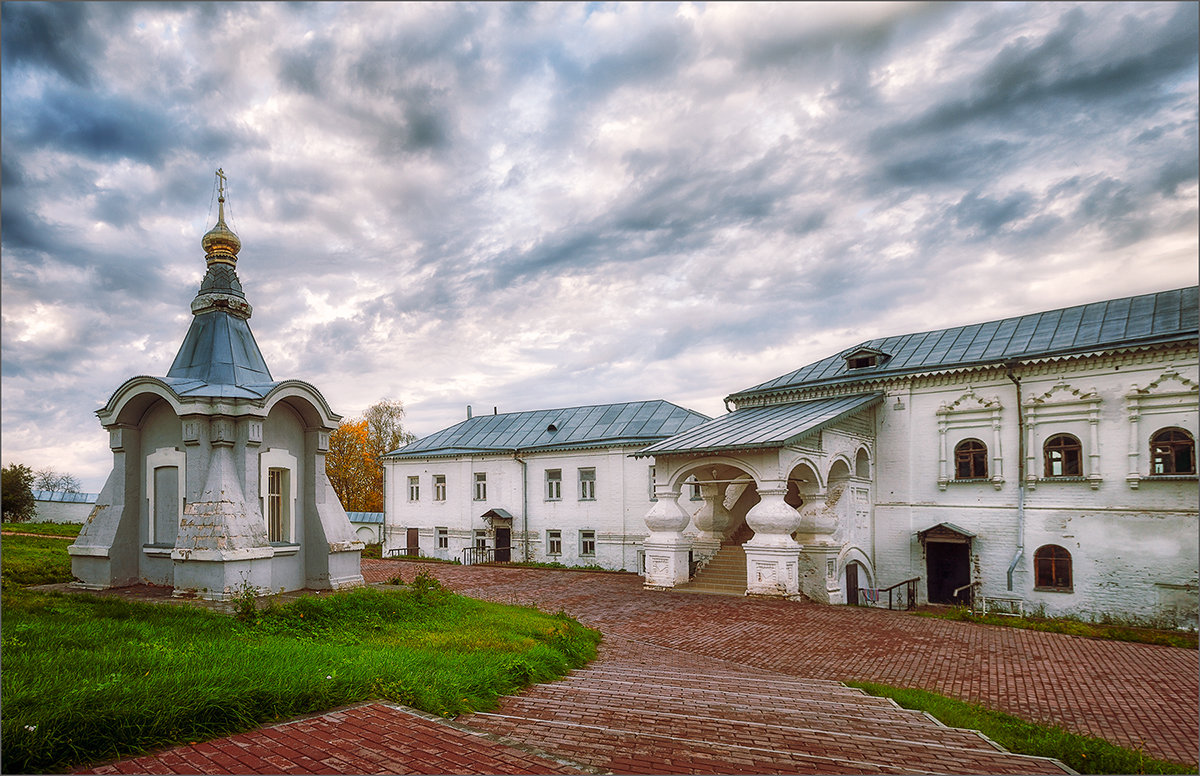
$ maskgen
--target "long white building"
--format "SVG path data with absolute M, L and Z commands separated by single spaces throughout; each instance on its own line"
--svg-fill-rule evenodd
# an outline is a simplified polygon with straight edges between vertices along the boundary
M 831 603 L 864 603 L 891 587 L 922 602 L 986 601 L 993 607 L 1196 625 L 1198 568 L 1196 436 L 1198 432 L 1198 295 L 1192 287 L 939 330 L 873 339 L 726 398 L 731 412 L 707 422 L 693 412 L 684 426 L 647 445 L 521 455 L 452 448 L 459 425 L 402 449 L 388 459 L 387 519 L 449 558 L 470 543 L 494 541 L 487 524 L 510 519 L 530 559 L 638 570 L 652 589 L 685 586 L 708 566 L 744 565 L 746 593 L 805 597 Z M 438 473 L 457 499 L 441 520 L 410 488 L 435 487 Z M 573 498 L 591 468 L 606 499 L 589 504 Z M 481 476 L 488 484 L 488 499 L 471 489 Z M 548 497 L 562 487 L 562 503 Z

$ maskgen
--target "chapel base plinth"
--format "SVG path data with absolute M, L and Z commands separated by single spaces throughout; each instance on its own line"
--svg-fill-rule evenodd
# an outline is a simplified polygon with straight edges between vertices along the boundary
M 799 546 L 755 545 L 752 540 L 743 545 L 746 557 L 747 581 L 746 594 L 793 598 L 799 596 L 798 566 Z
M 652 536 L 643 543 L 646 570 L 644 581 L 644 587 L 652 589 L 672 588 L 687 582 L 690 575 L 689 562 L 690 542 L 683 538 L 675 539 L 654 540 Z

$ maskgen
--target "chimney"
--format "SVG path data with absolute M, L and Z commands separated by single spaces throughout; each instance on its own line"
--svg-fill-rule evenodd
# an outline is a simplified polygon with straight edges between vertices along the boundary
M 472 409 L 471 405 L 467 405 L 466 409 L 466 413 L 467 419 L 471 419 L 472 417 Z
M 496 406 L 494 406 L 493 410 L 493 414 L 496 415 L 498 415 L 498 407 Z

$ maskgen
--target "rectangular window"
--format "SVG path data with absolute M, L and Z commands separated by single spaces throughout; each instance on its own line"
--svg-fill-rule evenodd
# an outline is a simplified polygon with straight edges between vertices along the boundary
M 685 481 L 689 490 L 689 498 L 693 501 L 698 501 L 703 499 L 700 485 L 696 480 L 695 476 L 691 476 Z
M 485 501 L 487 498 L 487 474 L 481 472 L 474 475 L 474 500 L 479 501 Z
M 436 527 L 436 545 L 438 549 L 448 549 L 448 529 L 445 527 Z
M 419 501 L 419 476 L 408 476 L 408 501 Z
M 560 530 L 549 530 L 547 533 L 547 555 L 561 555 L 562 551 L 562 539 Z
M 433 475 L 434 491 L 434 501 L 446 501 L 446 479 L 445 475 Z
M 479 549 L 483 549 L 487 547 L 487 530 L 475 529 L 473 539 L 475 548 Z
M 596 534 L 594 530 L 582 530 L 579 536 L 579 552 L 581 556 L 594 556 L 596 553 Z
M 286 470 L 278 468 L 271 468 L 268 472 L 268 485 L 267 504 L 268 542 L 281 542 L 286 541 L 285 529 L 286 521 L 284 491 L 284 482 L 286 475 Z
M 545 471 L 546 483 L 546 500 L 561 500 L 561 484 L 562 474 L 561 469 L 549 469 Z
M 579 476 L 579 496 L 580 500 L 595 500 L 595 495 L 596 473 L 594 468 L 582 468 L 578 470 Z
M 649 468 L 649 500 L 653 502 L 657 500 L 655 493 L 656 467 L 651 465 Z

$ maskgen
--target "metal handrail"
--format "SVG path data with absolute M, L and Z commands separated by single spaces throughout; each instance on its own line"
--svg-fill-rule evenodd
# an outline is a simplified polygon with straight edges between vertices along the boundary
M 469 546 L 464 548 L 462 552 L 464 565 L 472 565 L 490 563 L 496 563 L 495 556 L 497 550 L 508 550 L 511 556 L 512 547 L 504 547 L 498 548 L 483 546 Z
M 880 589 L 879 592 L 888 592 L 888 606 L 889 610 L 893 609 L 893 591 L 902 586 L 906 586 L 906 610 L 913 610 L 916 606 L 916 586 L 921 577 L 915 577 L 897 583 L 887 588 Z
M 974 589 L 982 584 L 978 581 L 973 581 L 955 589 L 952 594 L 952 599 L 957 600 L 961 592 L 965 590 L 970 590 L 970 594 L 968 596 L 967 604 L 968 608 L 973 608 L 974 604 Z
M 386 557 L 395 557 L 402 556 L 415 557 L 419 556 L 419 546 L 415 546 L 411 547 L 395 547 L 387 550 Z

